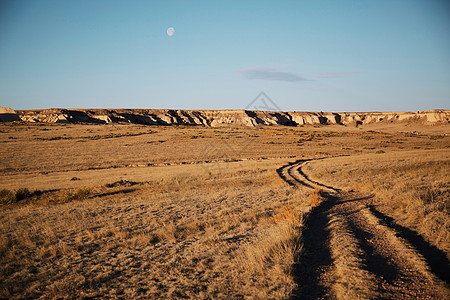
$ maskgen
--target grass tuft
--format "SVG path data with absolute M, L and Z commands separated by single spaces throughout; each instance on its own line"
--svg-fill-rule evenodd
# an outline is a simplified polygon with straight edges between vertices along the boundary
M 16 201 L 16 199 L 12 191 L 11 191 L 7 189 L 2 189 L 0 192 L 0 203 L 3 204 L 8 204 L 12 203 Z
M 72 190 L 68 190 L 62 193 L 61 195 L 61 199 L 64 201 L 83 200 L 88 198 L 92 193 L 90 189 L 88 188 L 77 188 L 79 189 Z
M 320 194 L 320 189 L 316 187 L 313 192 L 309 194 L 308 199 L 311 206 L 315 207 L 319 206 L 322 200 Z
M 16 191 L 15 195 L 16 201 L 18 201 L 22 200 L 31 196 L 31 194 L 28 188 L 20 188 Z
M 274 221 L 277 225 L 278 224 L 285 221 L 289 223 L 296 223 L 299 218 L 299 216 L 297 212 L 293 207 L 289 205 L 285 205 L 279 209 L 277 213 L 274 217 Z
M 0 204 L 11 204 L 24 199 L 30 197 L 31 195 L 30 191 L 26 188 L 20 188 L 14 193 L 7 189 L 2 189 L 0 192 Z

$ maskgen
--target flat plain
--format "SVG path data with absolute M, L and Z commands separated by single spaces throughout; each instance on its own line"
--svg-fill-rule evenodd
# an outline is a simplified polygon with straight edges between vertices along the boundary
M 278 126 L 157 126 L 121 124 L 53 124 L 20 122 L 0 124 L 0 187 L 2 199 L 0 210 L 0 297 L 6 299 L 41 298 L 286 298 L 315 299 L 319 298 L 360 299 L 388 298 L 443 299 L 449 296 L 450 219 L 448 214 L 450 189 L 450 124 L 427 125 L 411 122 L 354 126 L 332 125 Z

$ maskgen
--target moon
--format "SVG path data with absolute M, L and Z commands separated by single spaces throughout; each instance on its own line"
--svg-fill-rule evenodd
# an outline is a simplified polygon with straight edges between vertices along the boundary
M 168 36 L 173 36 L 175 32 L 175 29 L 173 27 L 169 27 L 166 32 Z

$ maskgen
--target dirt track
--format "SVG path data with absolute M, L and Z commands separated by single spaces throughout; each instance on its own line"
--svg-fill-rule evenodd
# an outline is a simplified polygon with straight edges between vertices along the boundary
M 376 298 L 395 299 L 449 299 L 449 262 L 445 254 L 429 244 L 417 233 L 398 224 L 388 213 L 388 208 L 380 206 L 372 195 L 365 195 L 355 192 L 347 192 L 310 180 L 301 168 L 308 160 L 301 160 L 278 169 L 278 173 L 290 186 L 312 189 L 319 187 L 324 201 L 310 214 L 303 233 L 303 250 L 295 267 L 295 275 L 300 289 L 294 291 L 293 298 L 304 299 L 332 298 L 341 299 L 372 299 Z

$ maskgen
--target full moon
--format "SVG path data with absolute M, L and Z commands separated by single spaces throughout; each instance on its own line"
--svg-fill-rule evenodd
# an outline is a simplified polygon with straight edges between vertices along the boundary
M 168 37 L 169 36 L 173 36 L 175 32 L 175 29 L 173 27 L 169 27 L 166 32 L 167 32 Z

